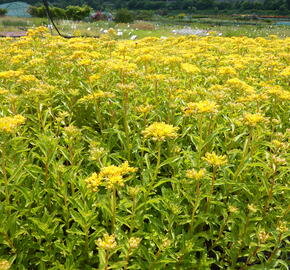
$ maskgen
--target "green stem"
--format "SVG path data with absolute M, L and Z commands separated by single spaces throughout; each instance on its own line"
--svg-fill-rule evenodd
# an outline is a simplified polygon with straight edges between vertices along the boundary
M 276 169 L 275 169 L 271 177 L 272 178 L 269 191 L 268 193 L 268 197 L 266 203 L 264 207 L 264 212 L 266 212 L 268 210 L 269 206 L 270 203 L 273 197 L 273 193 L 275 184 L 275 181 Z
M 247 215 L 245 224 L 243 232 L 244 237 L 246 235 L 247 235 L 248 226 L 250 221 L 250 217 L 251 216 Z
M 233 177 L 235 181 L 236 180 L 239 175 L 241 171 L 247 156 L 252 141 L 253 129 L 254 128 L 250 128 L 249 133 L 248 139 L 246 139 L 244 146 L 244 147 L 241 160 L 235 173 Z
M 214 186 L 216 178 L 216 173 L 217 169 L 216 166 L 213 166 L 213 174 L 212 178 L 211 191 L 211 195 L 213 195 L 214 191 Z
M 128 249 L 125 261 L 124 270 L 127 270 L 128 268 L 130 256 L 131 250 L 130 246 L 129 249 Z
M 70 157 L 70 160 L 71 166 L 74 166 L 74 154 L 72 146 L 74 144 L 69 143 L 68 146 L 69 153 Z
M 128 118 L 129 100 L 128 92 L 126 91 L 124 91 L 123 104 L 123 121 L 125 134 L 126 140 L 126 145 L 125 149 L 127 150 L 127 157 L 129 161 L 130 159 L 130 142 L 129 133 Z
M 282 233 L 280 233 L 278 238 L 278 242 L 277 242 L 276 246 L 273 251 L 267 262 L 267 264 L 271 263 L 272 260 L 276 254 L 279 248 L 279 246 L 282 240 Z
M 203 119 L 202 115 L 199 115 L 198 118 L 198 125 L 199 141 L 197 147 L 197 151 L 198 157 L 196 163 L 197 170 L 198 169 L 200 169 L 200 163 L 202 154 L 203 142 L 202 136 L 203 138 L 202 119 Z
M 160 168 L 161 156 L 161 143 L 160 140 L 157 144 L 157 162 L 154 175 L 153 178 L 154 183 L 156 179 Z
M 250 262 L 252 257 L 254 257 L 257 253 L 260 247 L 258 245 L 251 255 L 247 258 L 246 264 L 247 266 Z
M 161 249 L 159 249 L 155 257 L 154 261 L 152 261 L 149 265 L 148 269 L 151 270 L 156 268 L 153 268 L 156 263 L 158 260 L 161 254 Z
M 109 253 L 106 249 L 105 254 L 106 252 L 105 257 L 105 264 L 104 269 L 107 270 L 109 269 L 108 263 L 109 261 Z
M 211 198 L 214 192 L 214 186 L 216 178 L 216 174 L 217 168 L 216 166 L 213 166 L 213 172 L 211 184 L 210 196 L 207 199 L 206 207 L 205 211 L 207 212 L 211 201 Z
M 115 230 L 116 218 L 116 189 L 113 185 L 111 196 L 111 204 L 112 220 L 112 232 L 113 234 Z
M 100 129 L 102 130 L 103 128 L 103 124 L 101 112 L 100 107 L 101 109 L 100 102 L 98 99 L 96 110 L 97 116 L 97 117 L 99 124 Z
M 85 251 L 86 249 L 85 256 L 88 257 L 89 255 L 89 229 L 87 226 L 84 228 L 85 238 Z
M 132 217 L 130 231 L 132 234 L 135 227 L 134 224 L 135 226 L 135 219 L 136 203 L 136 197 L 134 194 L 132 205 Z
M 194 226 L 195 214 L 199 206 L 200 202 L 200 201 L 199 197 L 198 197 L 195 204 L 194 205 L 192 211 L 190 226 L 189 233 L 190 231 L 190 235 L 192 235 Z
M 9 187 L 9 181 L 7 176 L 6 163 L 6 142 L 4 142 L 2 149 L 2 173 L 4 178 L 5 188 L 5 197 L 7 205 L 8 208 L 10 202 Z

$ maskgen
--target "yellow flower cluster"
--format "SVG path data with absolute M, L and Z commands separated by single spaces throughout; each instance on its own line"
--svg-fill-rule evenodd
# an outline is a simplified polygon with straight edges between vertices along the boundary
M 129 247 L 133 249 L 135 249 L 139 246 L 142 239 L 137 237 L 131 237 L 129 240 Z
M 4 259 L 3 259 L 1 260 L 0 261 L 0 270 L 9 270 L 11 266 L 11 264 L 9 263 L 10 262 Z
M 97 82 L 101 77 L 99 74 L 95 74 L 91 76 L 90 75 L 89 80 L 92 84 L 93 83 Z
M 254 88 L 253 87 L 249 85 L 245 82 L 237 78 L 233 78 L 228 80 L 227 79 L 226 85 L 228 88 L 236 92 L 237 93 L 252 93 L 254 92 Z
M 229 205 L 228 209 L 230 213 L 237 213 L 238 212 L 238 208 L 234 207 L 236 206 L 230 205 Z
M 34 37 L 41 36 L 45 34 L 47 34 L 47 32 L 48 32 L 46 27 L 44 26 L 40 26 L 40 27 L 32 29 L 29 29 L 28 32 L 28 36 Z
M 289 66 L 287 67 L 281 72 L 281 76 L 288 77 L 290 77 L 290 67 Z
M 129 92 L 134 90 L 133 89 L 137 87 L 136 84 L 131 82 L 132 83 L 126 84 L 121 83 L 117 84 L 117 86 L 118 88 L 125 92 Z
M 18 82 L 24 82 L 22 83 L 28 82 L 26 83 L 33 82 L 38 82 L 39 80 L 33 75 L 21 75 L 19 78 Z
M 206 113 L 216 113 L 217 111 L 218 106 L 215 102 L 207 100 L 204 101 L 188 103 L 186 108 L 184 108 L 184 111 L 185 115 L 189 115 L 199 113 L 201 114 Z
M 4 71 L 0 72 L 0 79 L 13 79 L 19 77 L 24 73 L 21 71 L 7 70 L 9 71 Z
M 151 111 L 154 107 L 151 105 L 141 105 L 136 107 L 136 111 L 140 113 L 147 113 Z
M 253 127 L 259 125 L 257 124 L 265 123 L 267 120 L 264 116 L 260 114 L 255 114 L 247 113 L 245 114 L 243 119 L 246 125 L 251 126 Z
M 196 74 L 200 72 L 200 69 L 197 67 L 191 64 L 187 63 L 183 63 L 182 62 L 181 67 L 185 72 L 192 74 Z
M 7 133 L 11 133 L 15 131 L 17 127 L 24 123 L 26 120 L 26 118 L 21 115 L 17 115 L 13 117 L 4 117 L 0 118 L 0 131 Z
M 290 99 L 290 92 L 283 89 L 281 86 L 277 85 L 276 86 L 268 87 L 266 87 L 266 93 L 270 96 L 283 100 L 285 100 L 289 101 Z
M 102 179 L 99 175 L 99 174 L 94 172 L 91 176 L 86 179 L 85 182 L 86 182 L 88 187 L 92 189 L 92 190 L 96 192 L 97 190 L 98 192 L 99 187 L 102 183 Z
M 158 141 L 163 141 L 167 139 L 174 138 L 175 138 L 179 135 L 177 133 L 178 127 L 175 127 L 172 125 L 167 124 L 163 122 L 154 122 L 154 123 L 147 127 L 142 133 L 146 139 L 152 137 L 153 140 Z
M 214 152 L 212 153 L 206 153 L 204 158 L 203 159 L 209 164 L 213 166 L 217 166 L 218 167 L 223 165 L 227 163 L 227 157 L 223 155 L 223 156 L 216 155 L 216 153 Z
M 260 243 L 264 243 L 270 238 L 270 234 L 267 233 L 263 230 L 262 230 L 258 232 L 258 238 Z
M 288 226 L 286 221 L 281 221 L 278 223 L 277 230 L 278 232 L 282 234 L 282 233 L 289 232 Z
M 4 95 L 9 93 L 9 91 L 4 89 L 1 89 L 0 87 L 0 95 Z
M 194 170 L 196 169 L 190 169 L 192 170 L 187 170 L 186 175 L 189 178 L 193 179 L 198 180 L 202 179 L 205 175 L 206 174 L 206 170 L 205 169 L 201 169 L 198 171 Z
M 125 162 L 119 166 L 112 165 L 105 167 L 103 167 L 99 173 L 94 173 L 88 178 L 84 181 L 87 183 L 88 187 L 93 189 L 93 191 L 97 191 L 100 185 L 104 182 L 105 186 L 110 189 L 114 187 L 115 186 L 124 186 L 125 180 L 124 176 L 130 173 L 133 173 L 137 171 L 137 168 L 130 167 L 127 161 Z
M 81 135 L 81 130 L 75 126 L 74 125 L 70 125 L 66 127 L 64 127 L 64 131 L 67 135 L 68 137 L 72 138 L 79 137 L 77 136 Z
M 105 235 L 104 233 L 103 239 L 99 238 L 96 242 L 97 246 L 102 249 L 110 251 L 111 250 L 115 249 L 117 246 L 116 240 L 115 239 L 115 235 L 109 235 L 107 232 Z
M 220 67 L 218 70 L 218 74 L 220 75 L 235 76 L 237 75 L 236 70 L 234 68 L 230 67 Z
M 112 98 L 116 95 L 110 92 L 104 92 L 100 90 L 101 91 L 97 91 L 91 94 L 85 96 L 80 99 L 79 100 L 78 102 L 80 103 L 95 102 L 103 98 Z

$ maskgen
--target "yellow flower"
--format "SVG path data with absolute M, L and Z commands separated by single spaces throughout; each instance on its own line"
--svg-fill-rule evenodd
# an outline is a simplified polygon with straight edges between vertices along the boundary
M 99 146 L 101 145 L 97 142 L 91 142 L 90 145 L 90 149 L 89 151 L 90 155 L 89 159 L 93 161 L 97 161 L 108 152 L 102 147 Z
M 169 65 L 173 65 L 173 64 L 175 65 L 182 62 L 182 58 L 177 56 L 167 56 L 162 59 L 160 60 L 164 62 L 164 64 Z
M 138 56 L 136 60 L 136 62 L 145 63 L 149 63 L 154 60 L 154 56 L 149 54 L 145 54 L 145 55 Z
M 0 261 L 0 270 L 9 270 L 11 266 L 11 264 L 9 263 L 10 262 L 4 259 L 3 259 L 1 260 Z
M 275 139 L 271 141 L 271 144 L 276 148 L 280 148 L 284 146 L 284 144 L 280 141 Z
M 137 237 L 131 237 L 129 240 L 129 247 L 133 249 L 137 248 L 139 245 L 142 239 Z
M 120 72 L 124 74 L 125 73 L 131 73 L 137 70 L 137 65 L 133 63 L 131 63 L 127 61 L 116 61 L 110 60 L 103 63 L 105 68 L 108 70 L 116 71 Z
M 136 88 L 137 86 L 136 84 L 131 82 L 132 83 L 126 84 L 118 83 L 117 86 L 118 88 L 125 92 L 129 92 Z
M 178 136 L 177 131 L 179 128 L 165 123 L 163 122 L 154 122 L 154 123 L 147 127 L 142 133 L 143 134 L 145 138 L 152 137 L 153 140 L 158 141 L 163 141 L 168 138 L 175 138 Z
M 202 179 L 205 175 L 206 174 L 206 170 L 204 169 L 200 169 L 202 170 L 197 171 L 194 169 L 190 169 L 192 170 L 187 170 L 186 175 L 188 178 L 192 178 L 193 179 L 198 180 Z
M 87 184 L 88 188 L 90 188 L 94 191 L 98 191 L 100 184 L 101 186 L 102 181 L 102 177 L 100 177 L 97 173 L 93 173 L 90 177 L 85 180 L 85 181 Z
M 70 125 L 65 127 L 64 128 L 65 133 L 69 136 L 67 137 L 74 138 L 75 138 L 81 135 L 81 130 L 75 126 L 74 125 Z
M 140 192 L 141 191 L 139 187 L 129 187 L 128 190 L 128 194 L 133 197 L 136 197 Z
M 98 101 L 99 99 L 106 98 L 111 98 L 115 96 L 116 95 L 110 92 L 104 92 L 100 90 L 100 91 L 95 92 L 91 94 L 85 96 L 78 100 L 79 103 L 94 102 Z
M 6 71 L 0 72 L 0 79 L 13 79 L 18 77 L 22 75 L 23 73 L 24 72 L 20 71 L 8 70 L 10 71 Z
M 234 213 L 238 212 L 238 208 L 237 208 L 234 206 L 230 205 L 228 208 L 228 209 L 230 213 Z
M 117 246 L 116 240 L 115 239 L 115 235 L 113 234 L 114 235 L 109 235 L 107 232 L 105 235 L 104 233 L 103 239 L 100 239 L 100 238 L 96 241 L 96 245 L 97 244 L 99 248 L 107 250 L 111 250 L 116 248 Z
M 267 119 L 262 115 L 257 113 L 258 114 L 245 113 L 247 114 L 245 114 L 243 119 L 246 125 L 254 127 L 255 126 L 262 123 L 266 122 Z
M 274 85 L 276 86 L 267 86 L 266 89 L 267 87 L 266 93 L 273 97 L 279 98 L 283 100 L 290 100 L 290 92 L 285 90 L 280 86 L 278 85 Z
M 243 92 L 250 94 L 254 93 L 255 92 L 253 87 L 249 85 L 245 82 L 237 78 L 233 78 L 228 80 L 227 81 L 225 85 L 225 86 L 234 91 L 238 93 Z
M 105 182 L 106 187 L 110 189 L 114 187 L 115 186 L 124 186 L 124 182 L 125 182 L 124 176 L 130 173 L 133 173 L 137 171 L 137 168 L 131 167 L 129 165 L 128 161 L 125 162 L 119 166 L 112 165 L 105 167 L 102 168 L 99 174 L 95 173 L 92 174 L 92 176 L 85 180 L 87 183 L 89 188 L 91 188 L 95 191 L 97 191 L 99 186 L 104 182 Z
M 15 131 L 15 129 L 26 121 L 26 118 L 21 115 L 17 115 L 13 117 L 6 117 L 0 118 L 0 131 L 8 133 L 11 133 Z
M 281 221 L 278 223 L 277 230 L 280 234 L 281 232 L 281 234 L 289 231 L 288 229 L 287 222 L 285 221 Z
M 221 75 L 236 76 L 236 74 L 237 74 L 235 69 L 231 67 L 227 66 L 225 67 L 220 67 L 218 70 L 218 74 Z
M 290 77 L 290 67 L 289 66 L 285 68 L 280 74 L 282 76 L 286 77 Z
M 218 166 L 218 167 L 223 165 L 227 163 L 227 157 L 225 156 L 219 156 L 215 154 L 215 152 L 211 153 L 206 153 L 204 158 L 203 159 L 209 164 L 213 166 Z
M 24 82 L 22 83 L 28 82 L 26 83 L 33 82 L 38 82 L 39 80 L 33 75 L 21 75 L 19 78 L 18 82 Z
M 287 163 L 285 158 L 274 155 L 272 155 L 273 162 L 277 165 L 282 165 L 280 166 L 285 165 L 287 164 Z
M 4 89 L 1 89 L 0 87 L 0 95 L 5 95 L 9 93 L 9 91 Z
M 99 74 L 95 74 L 91 76 L 90 75 L 89 80 L 92 84 L 93 83 L 97 82 L 101 77 Z
M 200 72 L 200 69 L 194 65 L 187 63 L 183 63 L 182 62 L 181 67 L 185 72 L 192 74 L 195 74 Z
M 146 79 L 156 81 L 154 82 L 159 82 L 165 80 L 166 78 L 167 77 L 163 74 L 149 74 L 151 75 L 147 75 L 146 78 Z
M 43 34 L 48 33 L 48 31 L 47 27 L 43 26 L 38 27 L 33 29 L 29 29 L 27 35 L 32 37 L 43 36 Z
M 204 101 L 188 103 L 186 108 L 184 108 L 184 111 L 185 115 L 188 115 L 196 113 L 216 113 L 217 111 L 218 106 L 215 102 L 207 100 Z
M 115 29 L 111 28 L 108 29 L 108 34 L 113 36 L 117 35 L 117 33 Z
M 251 212 L 256 213 L 258 210 L 254 204 L 248 204 L 248 208 Z
M 258 232 L 258 238 L 260 243 L 265 243 L 270 236 L 271 235 L 267 233 L 263 230 L 262 230 Z
M 154 107 L 151 105 L 141 105 L 136 107 L 136 111 L 140 113 L 147 113 L 153 109 Z

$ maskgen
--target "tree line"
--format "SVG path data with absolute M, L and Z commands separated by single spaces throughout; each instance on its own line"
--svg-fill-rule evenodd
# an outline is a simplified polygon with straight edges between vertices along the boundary
M 107 8 L 113 9 L 126 8 L 133 10 L 183 10 L 187 11 L 204 10 L 210 10 L 214 9 L 221 10 L 290 10 L 290 0 L 238 0 L 234 1 L 228 0 L 221 1 L 215 0 L 112 0 L 108 1 L 102 0 L 50 0 L 49 2 L 54 6 L 63 8 L 69 6 L 78 6 L 87 5 L 95 9 L 99 9 L 101 10 Z M 42 4 L 42 0 L 22 0 L 25 2 L 34 6 L 38 6 Z M 17 0 L 0 0 L 0 4 L 9 2 L 13 2 Z

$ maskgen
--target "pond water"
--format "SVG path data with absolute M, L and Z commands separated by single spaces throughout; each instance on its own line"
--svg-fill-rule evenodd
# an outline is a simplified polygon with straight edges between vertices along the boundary
M 281 25 L 290 26 L 290 21 L 280 21 L 275 23 L 277 24 L 275 25 Z

